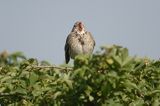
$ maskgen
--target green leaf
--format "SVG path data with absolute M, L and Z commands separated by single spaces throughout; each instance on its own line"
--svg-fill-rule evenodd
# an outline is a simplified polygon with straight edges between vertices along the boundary
M 125 61 L 128 57 L 129 53 L 128 55 L 128 49 L 127 48 L 123 48 L 122 51 L 122 61 Z
M 63 93 L 59 91 L 58 91 L 53 95 L 53 99 L 55 99 Z
M 29 79 L 30 85 L 34 85 L 36 82 L 37 81 L 38 81 L 39 76 L 33 72 L 31 73 L 30 74 Z
M 72 83 L 73 82 L 69 79 L 70 75 L 71 74 L 66 75 L 68 74 L 64 74 L 63 79 L 67 84 L 69 87 L 70 88 L 72 89 L 73 88 Z
M 17 93 L 26 95 L 27 93 L 26 89 L 19 87 L 14 91 L 11 93 Z
M 93 101 L 94 99 L 94 97 L 90 95 L 89 96 L 89 101 Z
M 160 105 L 160 101 L 159 98 L 155 98 L 152 104 L 152 106 L 159 106 Z
M 90 93 L 94 90 L 89 86 L 87 86 L 85 91 L 83 91 L 87 94 L 86 95 L 90 96 Z
M 119 65 L 116 67 L 122 67 L 122 61 L 120 57 L 118 56 L 113 56 L 114 61 Z
M 136 100 L 130 103 L 129 106 L 144 106 L 144 100 L 143 99 L 139 99 L 137 100 Z
M 126 88 L 130 88 L 127 90 L 132 89 L 137 89 L 139 92 L 140 90 L 136 84 L 131 82 L 132 81 L 127 80 L 123 82 L 120 83 L 123 83 Z
M 5 91 L 6 87 L 0 87 L 0 93 Z

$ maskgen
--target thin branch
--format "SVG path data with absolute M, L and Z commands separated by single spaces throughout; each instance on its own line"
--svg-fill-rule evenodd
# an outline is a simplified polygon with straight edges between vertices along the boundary
M 40 68 L 41 69 L 46 68 L 59 69 L 59 70 L 72 71 L 73 69 L 73 67 L 64 67 L 52 66 L 43 66 L 39 65 L 35 66 L 37 65 L 32 65 L 31 68 Z M 0 71 L 2 68 L 4 67 L 0 67 Z
M 15 94 L 7 93 L 0 93 L 0 96 L 13 96 Z
M 16 96 L 14 95 L 18 96 L 22 96 L 22 94 L 18 93 L 0 93 L 0 96 Z
M 63 70 L 73 70 L 73 68 L 71 67 L 64 67 L 52 66 L 32 66 L 32 68 L 50 68 Z

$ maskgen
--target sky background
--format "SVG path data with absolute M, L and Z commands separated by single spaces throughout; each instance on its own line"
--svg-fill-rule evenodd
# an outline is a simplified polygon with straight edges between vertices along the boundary
M 17 51 L 21 51 L 28 57 L 38 58 L 40 60 L 46 60 L 54 64 L 60 64 L 64 63 L 64 47 L 66 38 L 70 32 L 75 22 L 80 20 L 86 25 L 87 30 L 91 32 L 95 39 L 96 43 L 95 51 L 99 50 L 100 46 L 105 45 L 110 45 L 114 44 L 121 45 L 128 48 L 131 55 L 135 55 L 143 57 L 146 56 L 155 59 L 159 59 L 160 57 L 160 18 L 160 0 L 0 0 L 0 52 L 6 50 L 11 53 Z

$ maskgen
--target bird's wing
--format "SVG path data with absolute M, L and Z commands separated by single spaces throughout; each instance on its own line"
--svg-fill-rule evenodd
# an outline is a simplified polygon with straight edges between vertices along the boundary
M 69 45 L 67 44 L 65 44 L 65 59 L 66 63 L 68 63 L 70 59 L 69 49 Z
M 69 35 L 66 40 L 65 49 L 64 47 L 65 51 L 65 59 L 66 63 L 68 63 L 70 59 L 69 48 L 69 44 L 68 43 L 69 39 L 68 41 Z
M 92 32 L 88 32 L 89 37 L 90 35 L 91 40 L 93 43 L 93 49 L 96 44 L 94 39 L 91 33 Z
M 65 49 L 65 59 L 66 63 L 68 63 L 70 59 L 70 43 L 72 39 L 73 35 L 72 31 L 68 36 L 66 40 Z

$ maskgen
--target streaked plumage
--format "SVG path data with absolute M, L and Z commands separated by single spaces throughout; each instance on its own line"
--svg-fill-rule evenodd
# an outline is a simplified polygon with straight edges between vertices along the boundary
M 90 32 L 86 31 L 84 26 L 83 23 L 78 21 L 78 22 L 75 23 L 71 32 L 68 36 L 66 40 L 65 49 L 65 57 L 66 63 L 68 63 L 71 57 L 73 60 L 75 57 L 76 56 L 80 54 L 92 54 L 95 44 L 95 42 Z

